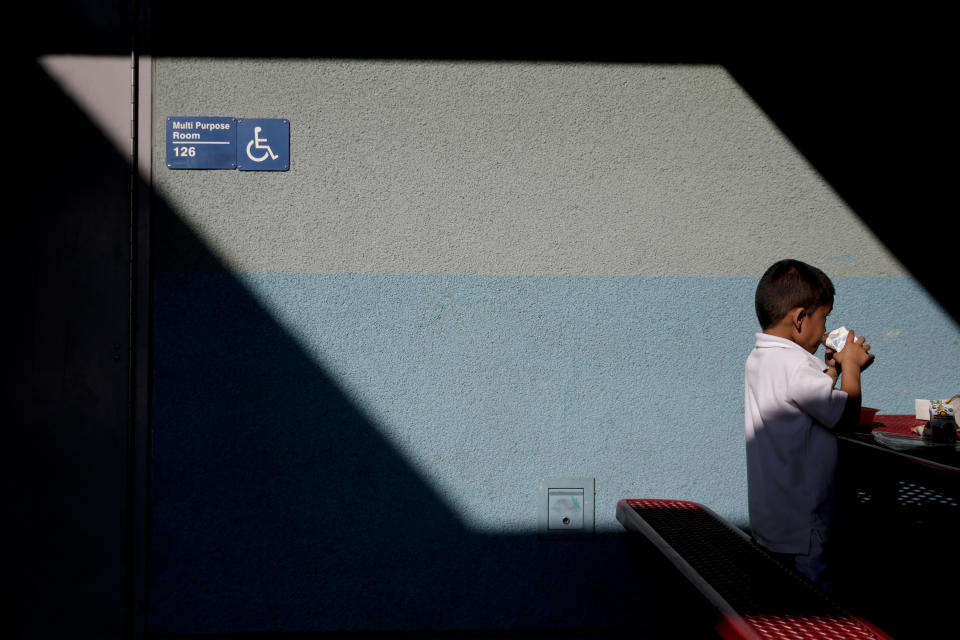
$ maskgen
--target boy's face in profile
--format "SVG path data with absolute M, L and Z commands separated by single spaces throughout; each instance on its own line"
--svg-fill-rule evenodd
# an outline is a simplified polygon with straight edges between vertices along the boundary
M 818 306 L 811 312 L 805 314 L 798 338 L 796 341 L 811 354 L 815 353 L 819 347 L 826 327 L 826 319 L 832 311 L 832 304 Z

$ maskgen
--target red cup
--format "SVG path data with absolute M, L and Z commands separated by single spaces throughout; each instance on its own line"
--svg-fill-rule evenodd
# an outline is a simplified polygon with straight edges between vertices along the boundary
M 867 407 L 862 407 L 860 411 L 859 423 L 859 427 L 864 428 L 872 427 L 874 423 L 876 414 L 880 409 Z

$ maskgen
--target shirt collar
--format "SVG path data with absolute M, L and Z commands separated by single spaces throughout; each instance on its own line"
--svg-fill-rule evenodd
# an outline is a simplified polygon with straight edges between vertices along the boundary
M 755 334 L 756 339 L 755 348 L 771 348 L 794 349 L 798 351 L 819 364 L 822 361 L 813 354 L 811 354 L 798 344 L 790 340 L 761 332 Z

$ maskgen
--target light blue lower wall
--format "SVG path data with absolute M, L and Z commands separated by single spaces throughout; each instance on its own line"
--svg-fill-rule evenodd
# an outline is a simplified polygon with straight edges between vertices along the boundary
M 617 627 L 632 619 L 652 621 L 651 578 L 629 562 L 614 515 L 615 502 L 622 497 L 673 497 L 701 501 L 739 525 L 746 525 L 742 397 L 743 363 L 756 332 L 752 278 L 614 278 L 158 273 L 155 280 L 155 317 L 150 622 L 152 631 L 216 631 L 372 629 L 484 629 Z M 829 328 L 843 324 L 867 336 L 879 359 L 865 375 L 865 403 L 891 413 L 911 413 L 914 398 L 957 394 L 960 334 L 956 325 L 911 278 L 857 278 L 835 279 L 838 295 Z M 537 480 L 544 476 L 596 477 L 598 538 L 591 542 L 546 543 L 535 538 Z

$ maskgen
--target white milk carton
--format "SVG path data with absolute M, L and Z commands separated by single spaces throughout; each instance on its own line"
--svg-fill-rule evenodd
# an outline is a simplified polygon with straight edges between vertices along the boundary
M 937 440 L 953 440 L 957 438 L 957 427 L 955 407 L 946 400 L 930 400 L 929 411 L 929 427 L 931 437 Z
M 825 334 L 822 339 L 822 343 L 827 347 L 832 349 L 837 352 L 841 351 L 844 347 L 850 331 L 844 326 L 838 328 Z

